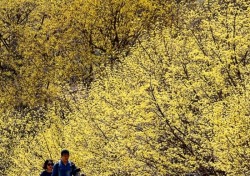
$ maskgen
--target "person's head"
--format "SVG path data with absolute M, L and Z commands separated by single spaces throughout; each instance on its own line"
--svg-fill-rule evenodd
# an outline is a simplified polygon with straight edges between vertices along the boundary
M 61 151 L 61 159 L 63 162 L 67 162 L 69 158 L 69 151 L 66 149 L 65 149 Z
M 49 159 L 48 159 L 44 162 L 43 167 L 43 169 L 46 170 L 52 170 L 54 165 L 53 160 Z

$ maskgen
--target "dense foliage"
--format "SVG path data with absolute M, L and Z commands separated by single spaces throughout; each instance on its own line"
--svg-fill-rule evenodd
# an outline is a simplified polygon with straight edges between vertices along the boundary
M 50 158 L 56 161 L 60 158 L 60 150 L 67 147 L 71 152 L 71 159 L 88 175 L 120 175 L 177 176 L 192 172 L 202 175 L 250 175 L 250 151 L 249 146 L 250 116 L 250 58 L 249 54 L 250 26 L 250 3 L 246 0 L 237 1 L 225 0 L 174 1 L 140 0 L 54 0 L 50 1 L 18 0 L 1 0 L 0 5 L 0 114 L 0 152 L 1 156 L 0 175 L 14 176 L 19 175 L 39 175 L 44 160 Z

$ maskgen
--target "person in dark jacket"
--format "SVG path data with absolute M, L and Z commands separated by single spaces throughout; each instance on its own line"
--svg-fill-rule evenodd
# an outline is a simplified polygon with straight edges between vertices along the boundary
M 69 160 L 69 151 L 65 149 L 61 151 L 61 159 L 55 164 L 53 169 L 52 176 L 77 176 L 77 175 L 80 171 L 80 169 L 76 167 L 74 163 Z
M 49 159 L 45 161 L 43 167 L 44 171 L 39 175 L 41 176 L 51 176 L 52 174 L 53 167 L 54 165 L 53 160 Z

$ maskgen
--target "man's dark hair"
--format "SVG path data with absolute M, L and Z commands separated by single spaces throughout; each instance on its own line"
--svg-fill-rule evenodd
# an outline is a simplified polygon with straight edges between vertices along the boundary
M 61 156 L 63 156 L 65 154 L 69 155 L 69 150 L 65 149 L 64 148 L 61 152 Z

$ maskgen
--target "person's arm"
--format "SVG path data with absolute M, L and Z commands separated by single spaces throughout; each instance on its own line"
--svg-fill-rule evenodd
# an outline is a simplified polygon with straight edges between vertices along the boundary
M 74 176 L 77 176 L 77 173 L 80 172 L 80 169 L 76 167 L 76 166 L 73 162 L 72 165 L 72 173 L 70 173 Z
M 56 163 L 53 168 L 52 175 L 50 176 L 58 176 L 58 163 Z
M 44 170 L 40 175 L 40 176 L 44 176 Z

